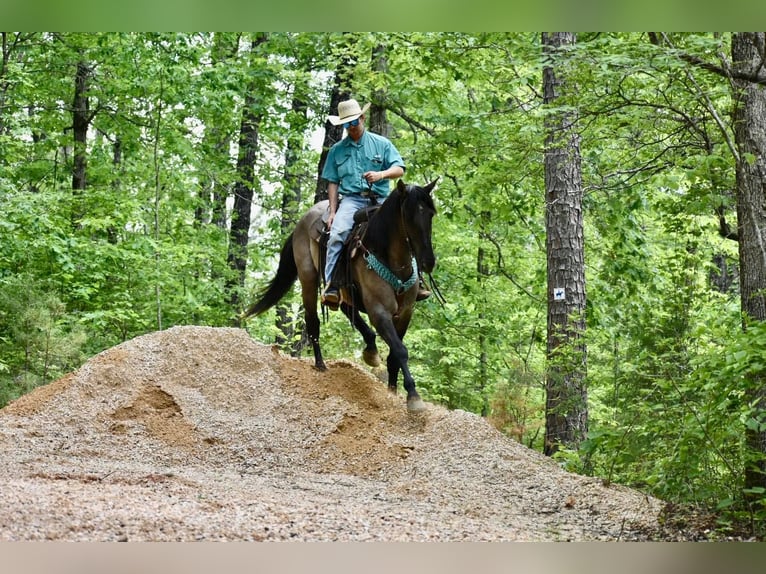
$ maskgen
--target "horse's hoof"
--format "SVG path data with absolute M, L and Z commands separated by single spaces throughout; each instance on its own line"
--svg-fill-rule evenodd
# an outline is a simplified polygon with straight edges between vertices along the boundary
M 380 366 L 381 362 L 380 356 L 377 350 L 369 350 L 365 349 L 363 352 L 363 359 L 365 363 L 371 367 L 376 367 Z
M 321 364 L 316 364 L 314 365 L 314 369 L 320 372 L 324 372 L 328 370 L 326 365 L 323 363 Z
M 412 397 L 407 399 L 407 408 L 408 412 L 413 413 L 421 412 L 426 410 L 426 405 L 424 401 L 419 397 Z

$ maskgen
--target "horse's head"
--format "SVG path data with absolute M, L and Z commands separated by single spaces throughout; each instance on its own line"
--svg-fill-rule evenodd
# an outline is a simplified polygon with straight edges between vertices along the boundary
M 406 184 L 400 179 L 397 185 L 397 190 L 401 198 L 401 211 L 406 233 L 420 270 L 426 273 L 432 272 L 436 263 L 436 259 L 432 245 L 432 220 L 436 212 L 432 196 L 432 192 L 438 180 L 438 178 L 424 187 Z

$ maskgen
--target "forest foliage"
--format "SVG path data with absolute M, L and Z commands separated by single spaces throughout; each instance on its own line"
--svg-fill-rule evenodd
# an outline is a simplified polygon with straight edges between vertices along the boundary
M 393 33 L 269 33 L 256 42 L 248 34 L 70 33 L 4 33 L 0 87 L 0 404 L 79 367 L 85 358 L 139 334 L 180 324 L 232 325 L 239 313 L 227 290 L 238 289 L 227 260 L 240 128 L 245 107 L 259 120 L 253 195 L 246 281 L 239 300 L 246 304 L 271 275 L 285 234 L 283 199 L 297 184 L 300 202 L 292 217 L 313 203 L 322 135 L 336 69 L 343 63 L 347 90 L 362 102 L 377 98 L 393 128 L 392 138 L 407 162 L 406 180 L 422 184 L 440 177 L 433 239 L 439 260 L 434 275 L 448 302 L 420 302 L 407 338 L 411 368 L 425 399 L 486 416 L 503 432 L 532 448 L 541 449 L 544 420 L 546 292 L 544 148 L 543 61 L 539 34 Z M 578 88 L 558 105 L 577 107 L 582 158 L 586 259 L 589 434 L 579 451 L 558 454 L 570 469 L 641 488 L 668 500 L 714 508 L 742 508 L 742 500 L 764 499 L 761 492 L 743 493 L 742 475 L 749 455 L 742 429 L 766 423 L 747 401 L 746 375 L 766 366 L 766 334 L 760 326 L 742 333 L 738 294 L 737 244 L 720 234 L 723 220 L 736 228 L 730 84 L 698 63 L 730 58 L 729 34 L 665 34 L 660 42 L 646 34 L 579 34 L 567 61 L 567 73 Z M 325 357 L 360 358 L 362 342 L 340 314 L 332 314 L 321 329 Z M 73 101 L 78 63 L 87 70 L 87 149 L 79 150 L 73 139 Z M 279 335 L 273 312 L 246 324 L 253 338 L 269 344 Z M 72 189 L 76 155 L 82 151 L 87 161 L 85 190 Z M 300 321 L 297 290 L 290 311 Z M 386 69 L 372 64 L 382 48 Z

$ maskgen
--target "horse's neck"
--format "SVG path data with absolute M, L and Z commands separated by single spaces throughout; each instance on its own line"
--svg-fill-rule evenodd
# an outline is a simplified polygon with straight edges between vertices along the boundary
M 368 236 L 372 240 L 366 247 L 378 256 L 384 258 L 391 269 L 408 266 L 411 261 L 411 255 L 400 213 L 399 203 L 395 205 L 383 205 L 371 220 L 368 230 Z

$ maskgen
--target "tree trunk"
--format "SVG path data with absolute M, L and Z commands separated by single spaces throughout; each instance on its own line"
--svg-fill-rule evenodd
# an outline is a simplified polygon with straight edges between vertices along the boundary
M 71 215 L 73 227 L 77 226 L 80 219 L 84 216 L 83 197 L 83 192 L 86 188 L 87 153 L 86 155 L 87 135 L 90 120 L 89 109 L 89 99 L 87 94 L 91 70 L 87 63 L 80 60 L 77 64 L 72 112 L 73 120 L 73 138 L 74 142 L 73 155 L 72 187 L 73 193 L 73 206 Z
M 736 90 L 733 115 L 735 139 L 738 153 L 736 173 L 740 285 L 743 326 L 746 331 L 750 322 L 766 320 L 766 213 L 764 206 L 766 199 L 766 91 L 762 85 L 736 78 L 755 77 L 763 67 L 766 47 L 766 33 L 737 33 L 732 35 L 732 55 L 734 70 L 734 86 Z M 766 432 L 748 427 L 746 431 L 748 445 L 760 456 L 757 462 L 746 469 L 746 487 L 766 487 Z M 755 419 L 761 419 L 766 409 L 766 372 L 747 381 L 750 402 L 756 410 Z
M 8 91 L 9 91 L 11 84 L 7 77 L 8 67 L 10 60 L 11 49 L 8 44 L 8 32 L 0 32 L 0 135 L 5 135 L 9 130 L 5 118 L 7 113 L 5 104 Z
M 227 261 L 233 275 L 226 281 L 226 290 L 229 304 L 236 312 L 240 302 L 240 291 L 244 286 L 248 252 L 248 244 L 252 202 L 254 192 L 255 166 L 259 140 L 259 129 L 263 114 L 257 84 L 249 87 L 245 100 L 240 130 L 237 166 L 237 181 L 234 187 L 234 201 Z M 267 40 L 266 34 L 260 34 L 252 41 L 251 51 L 256 52 L 258 47 Z M 251 59 L 255 62 L 255 57 L 251 53 Z
M 483 329 L 480 329 L 478 334 L 479 354 L 479 367 L 478 386 L 482 400 L 481 416 L 486 418 L 489 414 L 489 362 L 488 353 L 489 345 Z M 484 281 L 490 275 L 487 260 L 487 255 L 484 248 L 480 243 L 477 254 L 477 281 L 480 292 L 481 306 L 478 313 L 479 322 L 482 326 L 487 318 L 488 307 Z M 480 213 L 480 238 L 486 234 L 491 221 L 491 212 L 485 210 Z
M 385 101 L 387 95 L 385 89 L 377 89 L 373 95 L 372 100 L 372 104 L 369 113 L 368 128 L 372 131 L 390 139 L 392 135 L 392 130 L 390 125 L 387 120 Z M 375 72 L 382 75 L 387 74 L 387 58 L 386 53 L 387 49 L 384 44 L 377 44 L 373 50 L 372 57 L 372 67 Z
M 335 126 L 326 120 L 325 123 L 325 133 L 317 173 L 317 182 L 314 199 L 314 203 L 327 199 L 327 182 L 321 176 L 330 148 L 343 137 L 343 130 L 342 126 Z M 349 98 L 349 93 L 342 90 L 338 72 L 336 72 L 330 103 L 330 113 L 334 113 L 338 106 L 339 102 Z
M 113 178 L 111 183 L 111 187 L 115 197 L 120 193 L 122 185 L 121 186 L 122 155 L 123 149 L 121 136 L 115 136 L 115 140 L 112 147 L 113 157 L 112 161 L 113 173 Z M 107 228 L 107 237 L 110 244 L 116 245 L 118 242 L 119 232 L 117 226 L 110 224 Z
M 226 229 L 226 205 L 229 189 L 215 178 L 216 170 L 210 171 L 209 165 L 227 165 L 230 151 L 231 138 L 229 132 L 221 127 L 213 117 L 209 122 L 203 137 L 202 149 L 213 157 L 200 177 L 200 193 L 199 204 L 195 211 L 195 221 L 200 225 L 209 220 L 221 229 Z M 236 57 L 238 52 L 240 35 L 220 32 L 215 34 L 214 44 L 211 55 L 211 66 L 215 68 L 226 64 Z
M 585 330 L 585 290 L 582 191 L 579 138 L 574 128 L 576 114 L 570 110 L 555 110 L 556 100 L 566 89 L 564 66 L 566 56 L 561 54 L 561 47 L 575 44 L 574 33 L 544 33 L 542 37 L 544 53 L 548 61 L 543 73 L 544 103 L 553 108 L 546 120 L 547 135 L 545 148 L 546 230 L 548 309 L 546 404 L 546 432 L 544 453 L 551 456 L 561 447 L 576 448 L 587 434 L 586 348 L 583 338 Z
M 302 197 L 300 177 L 300 163 L 307 118 L 307 104 L 299 95 L 293 95 L 291 111 L 289 122 L 290 129 L 285 153 L 284 180 L 284 189 L 281 210 L 281 237 L 287 237 L 297 222 L 299 215 L 299 208 Z M 297 330 L 295 325 L 299 318 L 292 316 L 290 304 L 280 302 L 276 307 L 276 325 L 278 332 L 276 343 L 282 346 L 291 342 Z M 298 355 L 302 348 L 301 341 L 297 341 L 291 347 L 292 355 Z
M 343 137 L 343 126 L 335 126 L 325 120 L 325 133 L 317 173 L 317 182 L 314 197 L 314 203 L 327 199 L 327 182 L 321 176 L 330 148 Z M 348 85 L 349 73 L 351 66 L 347 53 L 340 62 L 335 70 L 333 87 L 330 101 L 328 114 L 336 114 L 338 103 L 351 97 Z M 349 41 L 353 35 L 344 35 L 343 43 Z M 365 105 L 361 101 L 359 105 Z

